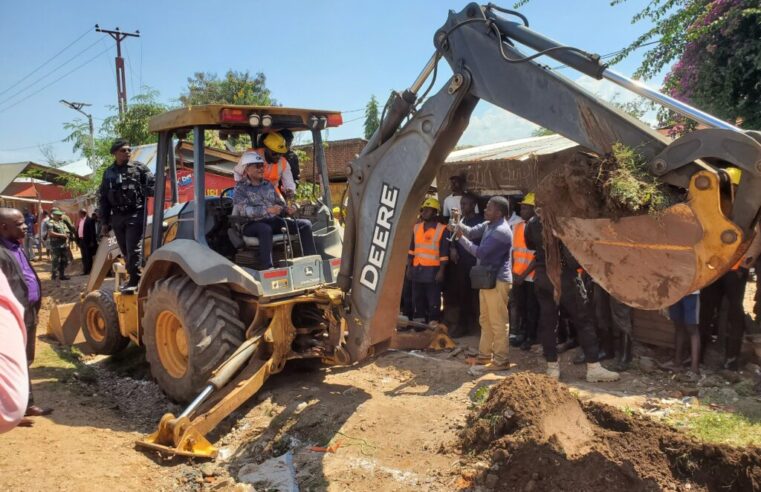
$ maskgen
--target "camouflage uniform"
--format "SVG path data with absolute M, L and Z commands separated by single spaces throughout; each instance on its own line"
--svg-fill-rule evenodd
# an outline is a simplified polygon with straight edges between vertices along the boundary
M 63 280 L 65 270 L 69 263 L 68 255 L 67 238 L 53 237 L 49 235 L 52 260 L 52 278 L 55 279 L 60 276 Z M 51 218 L 48 224 L 48 232 L 52 231 L 58 233 L 68 235 L 69 230 L 65 222 L 61 219 L 57 219 Z

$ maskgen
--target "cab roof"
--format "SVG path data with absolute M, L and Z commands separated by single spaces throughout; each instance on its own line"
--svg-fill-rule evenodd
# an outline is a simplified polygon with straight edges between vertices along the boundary
M 172 110 L 158 115 L 149 120 L 149 131 L 158 132 L 190 128 L 199 125 L 223 129 L 240 129 L 279 130 L 287 128 L 295 132 L 311 129 L 309 122 L 311 117 L 326 118 L 325 127 L 336 127 L 342 124 L 342 117 L 340 111 L 269 106 L 237 105 L 220 104 L 211 104 L 194 106 Z M 264 116 L 270 116 L 272 121 L 269 126 L 263 126 L 261 122 Z M 258 116 L 260 121 L 258 125 L 250 123 L 252 117 Z

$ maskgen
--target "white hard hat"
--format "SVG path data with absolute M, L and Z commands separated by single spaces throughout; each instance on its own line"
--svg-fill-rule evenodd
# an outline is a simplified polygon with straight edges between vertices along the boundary
M 241 165 L 246 166 L 253 164 L 259 163 L 263 164 L 265 163 L 264 159 L 258 152 L 254 151 L 245 151 L 242 155 L 239 161 Z
M 264 158 L 257 152 L 252 150 L 250 150 L 243 153 L 240 158 L 238 163 L 233 170 L 234 174 L 234 178 L 236 182 L 243 179 L 246 167 L 252 164 L 265 164 Z

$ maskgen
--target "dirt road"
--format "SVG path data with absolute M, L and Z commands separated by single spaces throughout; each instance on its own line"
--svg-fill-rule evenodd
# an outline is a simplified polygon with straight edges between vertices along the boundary
M 476 378 L 468 374 L 464 351 L 460 355 L 389 352 L 353 368 L 311 369 L 291 367 L 270 379 L 259 394 L 220 425 L 209 439 L 220 448 L 220 457 L 213 463 L 193 463 L 181 460 L 167 462 L 133 448 L 134 440 L 153 430 L 163 412 L 177 410 L 146 377 L 140 351 L 134 348 L 118 363 L 71 353 L 48 339 L 39 338 L 37 359 L 32 367 L 33 387 L 38 404 L 56 408 L 50 418 L 37 418 L 33 428 L 20 428 L 0 437 L 0 490 L 252 490 L 242 483 L 246 475 L 265 476 L 259 464 L 278 455 L 292 460 L 295 479 L 301 490 L 367 491 L 424 490 L 456 490 L 472 485 L 462 479 L 467 460 L 456 447 L 467 418 L 482 401 L 486 388 L 505 377 L 494 374 Z M 580 398 L 596 400 L 630 410 L 645 407 L 652 398 L 688 397 L 703 390 L 677 382 L 657 371 L 631 370 L 620 382 L 606 386 L 583 383 L 583 368 L 570 364 L 573 353 L 565 353 L 561 360 L 564 381 Z M 43 275 L 46 298 L 40 326 L 44 329 L 52 303 L 74 300 L 86 277 L 78 277 L 58 289 Z M 542 372 L 544 366 L 538 353 L 513 350 L 514 371 Z M 476 337 L 460 339 L 462 347 L 476 347 Z M 735 404 L 760 405 L 752 395 Z M 314 447 L 330 447 L 334 452 L 314 451 Z M 257 490 L 267 490 L 267 484 L 258 483 Z M 117 374 L 112 368 L 130 367 Z M 716 383 L 729 387 L 725 380 Z

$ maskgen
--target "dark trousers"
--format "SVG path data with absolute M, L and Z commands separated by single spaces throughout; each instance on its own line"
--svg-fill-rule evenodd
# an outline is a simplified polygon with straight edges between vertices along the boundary
M 469 274 L 472 263 L 460 258 L 458 263 L 451 262 L 447 265 L 445 279 L 443 295 L 444 301 L 444 318 L 449 330 L 450 336 L 462 336 L 477 329 L 479 325 L 479 307 L 478 290 L 472 289 Z
M 747 270 L 741 268 L 735 271 L 729 271 L 715 282 L 701 291 L 700 300 L 700 319 L 701 349 L 705 347 L 710 341 L 711 335 L 715 334 L 718 327 L 720 310 L 722 301 L 725 297 L 728 301 L 725 358 L 731 359 L 739 356 L 741 349 L 745 325 L 745 315 L 743 303 L 748 274 Z
M 569 315 L 576 328 L 579 341 L 588 363 L 598 362 L 599 350 L 598 343 L 592 318 L 591 309 L 580 288 L 576 281 L 575 272 L 564 272 L 561 276 L 561 295 L 560 300 L 562 307 Z M 555 303 L 553 295 L 554 288 L 543 267 L 536 269 L 535 290 L 540 312 L 538 332 L 540 341 L 543 347 L 545 359 L 549 362 L 557 362 L 557 344 L 558 307 Z
M 403 287 L 401 302 L 401 308 L 402 314 L 406 316 L 410 320 L 412 320 L 414 316 L 415 306 L 415 301 L 413 295 L 413 281 L 407 278 L 407 275 L 405 271 L 405 277 Z
M 600 344 L 604 350 L 610 354 L 614 353 L 614 339 L 619 336 L 624 335 L 631 335 L 632 331 L 631 308 L 624 304 L 614 298 L 598 284 L 594 283 L 593 301 L 595 312 L 595 316 L 597 323 L 597 332 Z
M 514 284 L 510 292 L 510 304 L 509 302 L 511 331 L 517 334 L 521 334 L 528 340 L 537 340 L 537 330 L 539 315 L 539 306 L 535 291 L 534 282 L 529 282 L 524 280 L 521 284 Z
M 82 257 L 83 269 L 83 274 L 88 275 L 92 268 L 93 262 L 93 258 L 97 250 L 97 245 L 88 245 L 81 241 L 80 248 Z
M 282 229 L 287 226 L 290 234 L 299 234 L 303 250 L 302 254 L 306 256 L 317 254 L 313 236 L 311 222 L 305 219 L 286 219 L 279 217 L 272 217 L 270 218 L 254 221 L 249 223 L 244 227 L 243 234 L 248 237 L 256 237 L 259 241 L 259 250 L 261 266 L 262 269 L 268 269 L 273 267 L 272 255 L 273 235 L 282 233 Z M 296 236 L 292 239 L 297 240 Z
M 415 310 L 414 319 L 425 319 L 426 324 L 432 321 L 440 321 L 441 299 L 441 286 L 436 282 L 419 282 L 413 281 L 412 285 L 412 289 L 415 302 Z
M 36 323 L 26 325 L 27 336 L 26 349 L 27 363 L 30 367 L 34 360 L 36 349 L 36 330 L 37 328 Z M 31 373 L 29 373 L 29 391 L 28 406 L 34 405 L 34 399 L 32 390 Z
M 114 214 L 111 218 L 111 225 L 121 252 L 125 259 L 126 264 L 126 268 L 129 274 L 128 286 L 137 286 L 140 278 L 140 262 L 142 247 L 142 241 L 144 229 L 144 218 L 142 213 L 139 212 L 134 214 Z

